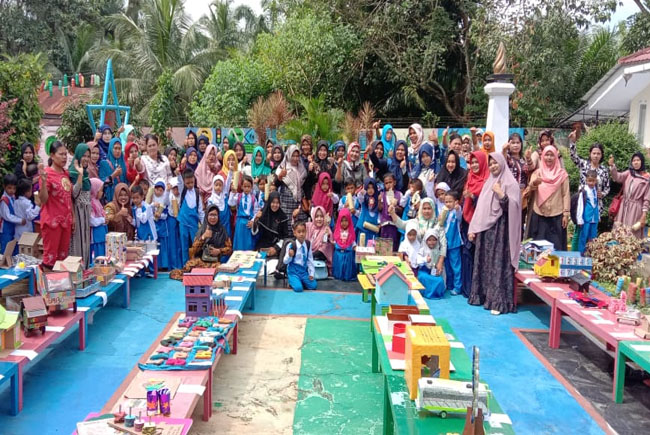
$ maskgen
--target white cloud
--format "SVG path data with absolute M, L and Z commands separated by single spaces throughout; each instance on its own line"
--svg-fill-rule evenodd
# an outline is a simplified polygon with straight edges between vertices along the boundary
M 185 10 L 192 19 L 196 20 L 207 13 L 210 5 L 213 0 L 185 0 Z M 233 8 L 243 4 L 248 6 L 258 15 L 262 13 L 261 2 L 260 0 L 234 0 L 232 4 Z

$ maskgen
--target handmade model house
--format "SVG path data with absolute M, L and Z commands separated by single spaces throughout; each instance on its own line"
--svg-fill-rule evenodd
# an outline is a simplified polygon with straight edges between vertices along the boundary
M 209 316 L 213 313 L 212 304 L 211 291 L 213 276 L 209 275 L 194 274 L 194 269 L 192 272 L 183 276 L 183 284 L 185 288 L 186 312 L 186 316 L 199 317 L 204 317 Z
M 590 276 L 592 267 L 592 259 L 589 257 L 583 257 L 579 252 L 567 251 L 553 251 L 552 253 L 546 252 L 540 255 L 534 265 L 534 270 L 537 275 L 543 278 L 568 278 L 578 273 L 583 272 Z
M 18 315 L 17 313 L 10 313 L 4 307 L 0 305 L 0 350 L 12 350 L 18 348 L 20 345 L 20 339 L 19 328 L 17 327 Z
M 405 364 L 405 377 L 411 400 L 416 400 L 418 393 L 418 382 L 421 377 L 437 377 L 445 379 L 450 379 L 450 345 L 441 326 L 414 326 L 410 325 L 406 327 Z
M 408 305 L 409 291 L 411 289 L 412 283 L 408 279 L 394 264 L 389 264 L 384 267 L 375 275 L 376 283 L 376 299 L 378 304 L 385 305 Z
M 572 290 L 587 293 L 589 292 L 589 288 L 591 281 L 590 277 L 586 272 L 580 272 L 573 275 L 569 278 L 569 285 Z
M 23 232 L 18 242 L 19 248 L 19 253 L 24 255 L 28 255 L 37 258 L 39 253 L 39 248 L 40 234 L 32 232 Z
M 650 339 L 650 315 L 645 315 L 641 317 L 641 324 L 637 327 L 636 327 L 634 331 L 637 336 L 643 339 Z
M 544 253 L 538 257 L 535 263 L 534 267 L 534 271 L 537 276 L 544 278 L 555 278 L 559 277 L 560 271 L 559 259 L 556 255 L 549 253 Z
M 84 269 L 83 264 L 83 260 L 81 257 L 71 256 L 67 256 L 64 260 L 55 262 L 52 270 L 55 272 L 68 272 L 70 276 L 71 283 L 78 283 L 83 281 L 83 273 Z
M 534 264 L 542 253 L 553 250 L 553 244 L 545 240 L 530 240 L 522 244 L 520 259 L 529 264 Z
M 23 327 L 25 334 L 27 335 L 35 330 L 39 330 L 44 334 L 47 323 L 48 312 L 42 296 L 34 296 L 34 297 L 23 298 L 21 311 Z
M 54 272 L 50 273 L 44 274 L 44 284 L 45 290 L 42 295 L 48 310 L 50 313 L 71 308 L 76 312 L 77 308 L 76 301 L 76 294 L 73 288 L 70 278 L 70 274 L 67 272 Z

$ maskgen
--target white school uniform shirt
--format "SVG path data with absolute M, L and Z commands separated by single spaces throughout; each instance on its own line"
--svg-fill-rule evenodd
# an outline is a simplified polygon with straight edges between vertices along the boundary
M 19 239 L 23 232 L 33 232 L 33 221 L 40 214 L 40 207 L 33 204 L 28 198 L 21 196 L 14 203 L 14 212 L 19 221 L 15 226 L 15 239 Z M 24 225 L 19 224 L 22 219 L 26 221 Z
M 90 226 L 94 228 L 94 227 L 98 227 L 103 225 L 107 222 L 105 222 L 105 218 L 104 216 L 100 216 L 96 217 L 91 216 L 90 219 Z
M 197 212 L 199 217 L 199 223 L 204 222 L 204 211 L 203 204 L 199 197 L 198 188 L 195 186 L 193 190 L 187 192 L 185 196 L 184 200 L 190 208 L 197 208 Z M 182 176 L 178 175 L 179 181 L 179 213 L 182 206 L 180 202 L 180 198 L 185 188 L 182 178 Z M 198 208 L 196 207 L 198 202 Z
M 169 191 L 165 189 L 165 191 L 162 196 L 158 196 L 154 193 L 152 200 L 152 206 L 156 204 L 161 204 L 163 207 L 163 211 L 161 214 L 160 219 L 165 220 L 167 217 L 170 210 L 170 204 Z M 152 210 L 152 214 L 153 212 L 155 210 Z
M 153 213 L 153 208 L 147 203 L 143 202 L 140 206 L 136 208 L 136 226 L 143 225 L 149 225 L 151 232 L 153 236 L 153 240 L 157 240 L 157 235 L 155 223 Z M 145 210 L 141 210 L 144 205 Z
M 307 268 L 309 276 L 315 276 L 315 269 L 312 250 L 311 251 L 311 246 L 307 247 L 306 239 L 302 244 L 296 239 L 295 242 L 291 242 L 291 246 L 287 247 L 283 263 L 286 264 L 293 262 L 298 265 L 304 266 Z M 295 254 L 293 258 L 288 254 L 291 249 L 295 249 Z
M 400 244 L 398 250 L 399 253 L 403 253 L 408 256 L 408 260 L 412 268 L 415 269 L 418 267 L 418 253 L 420 249 L 420 244 L 416 236 L 416 240 L 412 243 L 407 239 L 406 235 L 404 239 Z
M 359 217 L 360 215 L 361 207 L 357 195 L 352 195 L 355 210 L 354 211 L 354 216 Z M 338 205 L 338 209 L 339 211 L 344 208 L 346 207 L 347 194 L 343 194 L 339 200 Z

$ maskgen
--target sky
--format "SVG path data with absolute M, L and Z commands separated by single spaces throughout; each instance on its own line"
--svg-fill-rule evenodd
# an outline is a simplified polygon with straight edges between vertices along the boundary
M 192 19 L 196 20 L 207 13 L 208 7 L 212 2 L 212 0 L 185 0 L 185 9 Z M 236 7 L 243 4 L 249 6 L 258 16 L 262 11 L 261 4 L 261 0 L 233 0 L 233 6 Z

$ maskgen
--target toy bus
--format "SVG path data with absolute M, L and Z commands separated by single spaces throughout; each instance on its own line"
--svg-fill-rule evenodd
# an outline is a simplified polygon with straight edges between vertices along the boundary
M 466 414 L 467 408 L 472 406 L 473 402 L 473 394 L 472 383 L 469 381 L 459 381 L 437 378 L 424 377 L 419 379 L 418 384 L 418 396 L 416 402 L 417 410 L 426 410 L 438 413 L 441 418 L 446 418 L 448 414 Z M 489 414 L 489 405 L 488 401 L 489 391 L 486 384 L 479 384 L 478 399 L 478 406 L 482 411 L 484 416 Z

